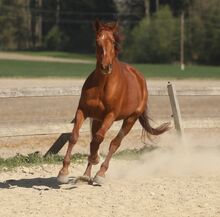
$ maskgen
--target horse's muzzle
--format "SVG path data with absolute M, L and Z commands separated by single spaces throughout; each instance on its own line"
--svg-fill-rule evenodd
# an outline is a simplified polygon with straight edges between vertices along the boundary
M 109 64 L 106 66 L 101 65 L 101 72 L 104 74 L 110 74 L 112 71 L 112 64 Z

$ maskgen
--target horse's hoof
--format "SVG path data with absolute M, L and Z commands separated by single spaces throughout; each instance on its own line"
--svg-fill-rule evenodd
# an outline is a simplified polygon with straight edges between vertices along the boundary
M 67 175 L 61 175 L 59 174 L 57 178 L 58 183 L 63 184 L 67 184 L 69 181 L 69 179 Z
M 102 186 L 105 182 L 105 177 L 100 176 L 96 175 L 93 180 L 93 185 Z
M 79 182 L 84 182 L 91 183 L 91 177 L 87 176 L 88 175 L 85 175 L 77 177 L 74 181 L 74 184 L 77 184 Z

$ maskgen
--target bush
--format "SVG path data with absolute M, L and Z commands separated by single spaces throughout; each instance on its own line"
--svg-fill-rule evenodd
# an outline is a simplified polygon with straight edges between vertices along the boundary
M 168 7 L 164 7 L 155 15 L 150 18 L 145 18 L 140 22 L 138 26 L 133 29 L 130 36 L 129 43 L 125 44 L 125 49 L 124 47 L 125 52 L 123 57 L 127 60 L 133 62 L 143 62 L 141 63 L 149 62 L 153 63 L 155 62 L 160 63 L 171 62 L 175 60 L 178 53 L 179 45 L 179 33 L 178 24 L 176 19 L 172 17 L 172 13 Z
M 46 37 L 45 38 L 45 45 L 47 49 L 52 50 L 58 50 L 62 48 L 63 39 L 64 37 L 63 33 L 62 33 L 57 25 L 55 25 L 48 33 Z
M 189 13 L 189 26 L 190 36 L 187 41 L 188 41 L 190 49 L 191 59 L 200 63 L 211 64 L 220 64 L 220 25 L 219 27 L 220 19 L 220 0 L 205 1 L 195 0 L 193 5 L 191 7 Z

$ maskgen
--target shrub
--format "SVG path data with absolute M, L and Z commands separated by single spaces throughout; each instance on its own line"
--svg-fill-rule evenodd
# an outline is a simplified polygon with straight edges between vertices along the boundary
M 124 52 L 124 56 L 128 61 L 137 62 L 150 62 L 154 63 L 155 62 L 160 63 L 169 62 L 173 61 L 178 53 L 178 46 L 179 31 L 177 21 L 176 19 L 172 17 L 172 14 L 169 7 L 164 7 L 155 15 L 150 18 L 144 18 L 139 24 L 139 25 L 134 28 L 130 35 L 129 44 L 125 44 Z
M 64 35 L 62 33 L 57 25 L 55 25 L 48 33 L 45 38 L 45 45 L 47 49 L 52 50 L 58 50 L 62 47 L 62 43 Z
M 189 26 L 190 36 L 187 41 L 190 45 L 191 59 L 200 63 L 211 64 L 220 64 L 220 34 L 220 25 L 219 27 L 220 19 L 220 4 L 219 0 L 215 0 L 209 1 L 205 0 L 201 1 L 199 0 L 195 0 L 193 4 L 190 8 L 189 15 Z

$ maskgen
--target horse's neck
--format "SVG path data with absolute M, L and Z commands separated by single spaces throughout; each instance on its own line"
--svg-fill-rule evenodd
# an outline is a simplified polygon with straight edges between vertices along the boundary
M 101 64 L 97 62 L 95 72 L 93 77 L 94 81 L 100 92 L 102 92 L 105 88 L 106 86 L 111 85 L 112 81 L 113 82 L 115 83 L 118 79 L 116 78 L 118 73 L 117 74 L 117 70 L 114 70 L 117 68 L 117 64 L 119 64 L 119 62 L 117 58 L 115 58 L 112 65 L 112 72 L 110 74 L 106 75 L 102 73 L 101 68 Z

